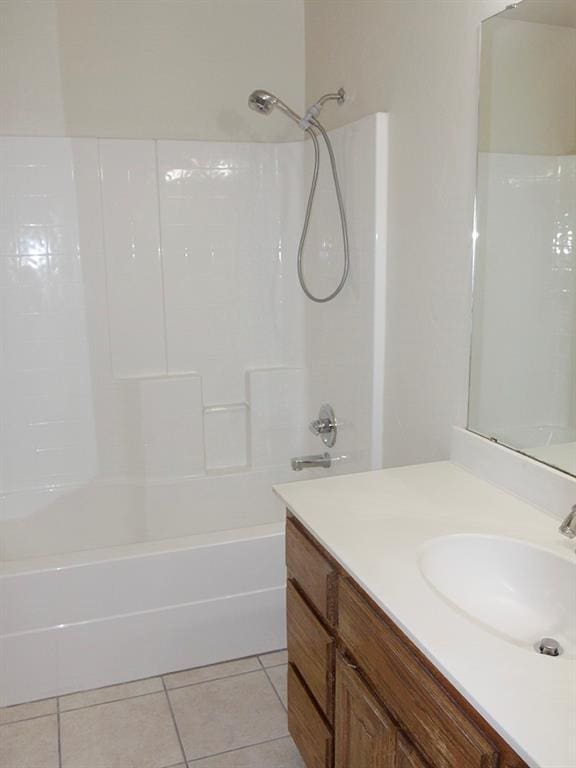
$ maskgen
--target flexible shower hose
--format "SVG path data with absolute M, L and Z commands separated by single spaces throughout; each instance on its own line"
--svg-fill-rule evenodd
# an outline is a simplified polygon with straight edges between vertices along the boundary
M 303 271 L 303 255 L 318 179 L 320 155 L 320 149 L 318 139 L 314 130 L 310 127 L 305 129 L 310 136 L 313 142 L 315 158 L 312 179 L 306 209 L 305 218 L 298 248 L 298 277 L 302 290 L 309 299 L 317 303 L 325 303 L 331 301 L 342 291 L 348 276 L 350 264 L 348 235 L 345 211 L 338 176 L 335 158 L 330 140 L 326 131 L 318 120 L 312 118 L 310 122 L 321 134 L 328 150 L 340 216 L 344 254 L 344 263 L 342 275 L 338 286 L 328 295 L 324 297 L 315 296 L 307 287 Z

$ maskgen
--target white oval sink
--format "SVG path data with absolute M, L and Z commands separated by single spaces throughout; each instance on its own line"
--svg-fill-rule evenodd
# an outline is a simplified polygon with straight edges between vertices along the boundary
M 544 637 L 552 637 L 561 644 L 563 658 L 576 658 L 576 563 L 525 542 L 502 537 L 467 534 L 459 534 L 433 539 L 423 547 L 420 557 L 420 569 L 428 583 L 450 604 L 487 629 L 516 644 L 532 648 Z

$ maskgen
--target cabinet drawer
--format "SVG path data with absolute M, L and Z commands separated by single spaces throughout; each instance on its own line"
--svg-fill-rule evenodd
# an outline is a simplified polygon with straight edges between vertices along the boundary
M 458 705 L 420 662 L 411 648 L 407 648 L 385 621 L 378 617 L 365 599 L 346 580 L 339 584 L 339 634 L 380 695 L 387 708 L 409 734 L 419 749 L 435 768 L 453 768 L 460 765 L 469 768 L 487 768 L 497 765 L 498 755 L 494 745 L 488 739 L 468 718 Z
M 336 572 L 331 564 L 314 545 L 297 527 L 289 517 L 286 523 L 286 557 L 289 576 L 295 580 L 319 614 L 330 624 L 334 624 L 335 612 L 336 586 Z
M 332 734 L 300 680 L 291 663 L 288 668 L 288 724 L 290 733 L 300 752 L 307 768 L 330 768 L 332 759 Z
M 308 607 L 290 580 L 287 587 L 288 643 L 289 661 L 297 668 L 317 702 L 329 720 L 332 719 L 333 701 L 332 703 L 334 641 Z

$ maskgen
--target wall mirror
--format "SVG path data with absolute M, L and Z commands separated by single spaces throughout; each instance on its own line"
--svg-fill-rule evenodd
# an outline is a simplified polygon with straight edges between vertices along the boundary
M 526 0 L 485 21 L 482 26 L 478 160 L 475 231 L 473 316 L 468 429 L 576 476 L 576 3 L 572 0 Z

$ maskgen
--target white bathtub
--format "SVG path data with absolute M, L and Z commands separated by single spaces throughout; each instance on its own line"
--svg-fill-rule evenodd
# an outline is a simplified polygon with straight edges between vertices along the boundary
M 4 563 L 0 577 L 0 707 L 273 650 L 285 647 L 285 569 L 283 524 L 276 523 L 210 534 L 202 534 L 154 543 L 136 544 L 27 561 Z

